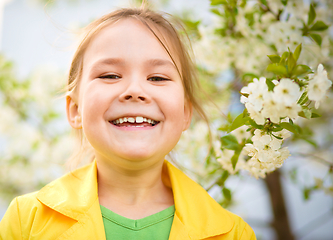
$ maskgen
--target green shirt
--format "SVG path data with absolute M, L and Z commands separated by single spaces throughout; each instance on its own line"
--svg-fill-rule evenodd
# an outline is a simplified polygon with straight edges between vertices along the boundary
M 106 237 L 107 240 L 117 240 L 126 239 L 145 240 L 149 239 L 168 240 L 174 216 L 175 209 L 174 205 L 168 208 L 157 213 L 141 219 L 135 220 L 124 217 L 115 213 L 101 205 L 100 205 L 102 214 Z

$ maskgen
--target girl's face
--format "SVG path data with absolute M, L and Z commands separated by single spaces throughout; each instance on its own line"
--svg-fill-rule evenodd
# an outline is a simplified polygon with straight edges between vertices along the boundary
M 183 130 L 187 129 L 191 121 L 192 111 L 191 105 L 185 102 L 182 81 L 174 64 L 164 48 L 149 29 L 136 19 L 124 19 L 107 27 L 97 34 L 87 49 L 83 61 L 83 69 L 77 98 L 73 96 L 67 98 L 68 117 L 72 126 L 78 128 L 82 127 L 86 137 L 94 149 L 97 160 L 107 161 L 113 164 L 120 164 L 130 168 L 135 163 L 145 162 L 150 163 L 162 160 L 172 149 L 178 141 Z M 76 116 L 80 116 L 81 121 L 74 120 Z

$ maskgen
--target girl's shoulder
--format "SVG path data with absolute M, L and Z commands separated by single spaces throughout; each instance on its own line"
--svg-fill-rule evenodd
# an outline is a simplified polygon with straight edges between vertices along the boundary
M 166 165 L 168 173 L 167 175 L 174 195 L 175 208 L 176 210 L 174 223 L 173 227 L 179 229 L 175 232 L 181 232 L 185 231 L 184 236 L 188 235 L 192 239 L 205 239 L 210 237 L 208 236 L 217 236 L 213 239 L 230 239 L 224 237 L 228 236 L 232 239 L 255 239 L 255 236 L 251 228 L 243 219 L 220 206 L 200 185 L 191 179 L 185 174 L 170 163 L 166 162 Z M 178 221 L 182 223 L 177 224 Z
M 102 236 L 97 239 L 103 239 L 103 223 L 101 217 L 97 193 L 97 185 L 95 168 L 93 163 L 69 173 L 58 179 L 48 184 L 39 191 L 23 195 L 15 198 L 11 203 L 0 223 L 0 239 L 20 239 L 24 236 L 40 236 L 40 238 L 36 237 L 36 239 L 57 239 L 61 236 L 67 236 L 62 239 L 94 239 L 94 236 Z

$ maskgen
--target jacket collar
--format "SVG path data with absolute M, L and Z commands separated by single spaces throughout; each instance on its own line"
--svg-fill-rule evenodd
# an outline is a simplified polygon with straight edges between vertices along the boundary
M 98 200 L 97 179 L 97 171 L 96 160 L 90 164 L 78 169 L 73 171 L 54 181 L 44 187 L 38 192 L 37 196 L 38 200 L 50 208 L 64 215 L 73 219 L 77 220 L 88 211 L 95 201 Z
M 224 209 L 213 199 L 208 194 L 204 189 L 167 161 L 165 161 L 162 173 L 162 177 L 165 184 L 171 187 L 174 195 L 175 209 L 175 215 L 169 239 L 202 239 L 219 235 L 229 232 L 233 227 L 234 221 L 229 212 Z M 94 162 L 84 167 L 74 171 L 52 182 L 40 190 L 37 196 L 40 202 L 60 213 L 73 219 L 78 220 L 86 217 L 88 211 L 91 211 L 91 207 L 98 202 L 97 179 L 97 171 L 96 160 Z M 102 224 L 102 219 L 100 214 L 94 214 L 93 217 L 100 217 L 95 221 Z M 93 209 L 99 209 L 95 205 Z M 92 223 L 95 220 L 91 219 Z
M 172 236 L 181 233 L 188 234 L 189 239 L 203 239 L 227 233 L 234 227 L 234 221 L 230 213 L 224 209 L 198 184 L 192 180 L 181 171 L 175 167 L 170 162 L 165 161 L 163 172 L 163 178 L 169 177 L 171 187 L 174 195 L 175 209 L 175 218 L 174 223 L 180 222 L 177 225 L 173 224 L 170 235 L 170 240 Z

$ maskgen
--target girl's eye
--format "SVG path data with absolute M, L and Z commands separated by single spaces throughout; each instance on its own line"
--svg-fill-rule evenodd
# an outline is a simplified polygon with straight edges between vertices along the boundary
M 156 76 L 148 78 L 149 81 L 170 81 L 170 79 Z
M 112 74 L 107 74 L 109 75 L 103 75 L 98 77 L 98 78 L 105 79 L 119 79 L 120 77 L 120 76 Z

